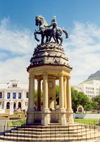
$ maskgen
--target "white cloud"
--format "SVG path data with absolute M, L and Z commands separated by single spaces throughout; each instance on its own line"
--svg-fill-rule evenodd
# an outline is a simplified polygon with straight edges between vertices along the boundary
M 31 53 L 32 50 L 33 52 L 33 48 L 35 44 L 34 38 L 32 33 L 28 29 L 24 29 L 23 31 L 16 29 L 18 30 L 13 29 L 15 30 L 10 30 L 14 28 L 7 28 L 9 27 L 11 26 L 9 26 L 7 27 L 7 24 L 9 25 L 9 18 L 7 20 L 6 18 L 1 21 L 0 30 L 0 49 L 4 50 L 9 51 L 15 54 L 27 54 Z
M 16 79 L 24 83 L 28 82 L 28 74 L 26 70 L 27 66 L 28 67 L 29 62 L 29 58 L 26 54 L 26 56 L 20 57 L 16 57 L 12 59 L 8 59 L 5 61 L 0 62 L 1 69 L 0 72 L 0 83 L 1 81 L 3 82 L 7 82 L 12 79 Z
M 16 29 L 12 27 L 11 28 L 10 20 L 5 18 L 1 21 L 0 28 L 0 78 L 0 82 L 7 82 L 12 79 L 16 79 L 20 81 L 21 82 L 28 82 L 28 74 L 26 70 L 29 64 L 29 61 L 32 55 L 34 48 L 37 44 L 37 43 L 34 39 L 33 34 L 28 29 L 20 30 L 17 27 Z M 63 44 L 64 50 L 65 48 L 66 56 L 68 57 L 70 66 L 74 68 L 71 72 L 71 84 L 74 85 L 78 84 L 87 79 L 89 75 L 95 72 L 100 69 L 100 28 L 96 27 L 96 25 L 88 23 L 85 24 L 77 22 L 74 22 L 74 27 L 71 32 L 68 39 Z
M 7 82 L 12 79 L 16 79 L 22 82 L 28 82 L 28 74 L 26 70 L 29 64 L 29 61 L 33 53 L 34 48 L 35 46 L 35 42 L 33 38 L 34 38 L 32 32 L 27 29 L 25 29 L 22 31 L 16 28 L 16 31 L 15 28 L 11 27 L 9 18 L 5 18 L 1 21 L 0 28 L 0 82 Z
M 89 75 L 95 72 L 100 69 L 100 28 L 97 28 L 96 25 L 87 23 L 85 24 L 80 23 L 76 22 L 74 22 L 74 26 L 75 26 L 73 30 L 72 31 L 71 36 L 70 34 L 69 39 L 65 44 L 64 42 L 64 46 L 66 53 L 66 55 L 69 59 L 69 63 L 73 68 L 72 73 L 71 71 L 72 79 L 72 85 L 74 85 L 78 84 L 87 79 Z

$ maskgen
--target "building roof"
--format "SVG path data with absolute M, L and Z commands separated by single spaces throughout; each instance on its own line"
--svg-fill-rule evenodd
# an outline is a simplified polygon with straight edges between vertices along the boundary
M 7 83 L 0 83 L 0 89 L 4 89 L 11 88 L 14 86 L 12 85 L 17 85 L 15 86 L 14 87 L 24 89 L 28 89 L 28 83 L 20 83 L 18 80 L 14 79 L 15 80 L 11 80 Z

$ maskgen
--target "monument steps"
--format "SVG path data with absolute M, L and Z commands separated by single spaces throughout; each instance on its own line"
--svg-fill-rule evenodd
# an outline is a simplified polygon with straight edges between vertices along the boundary
M 56 133 L 58 133 L 60 130 L 60 133 L 66 133 L 68 130 L 69 129 L 65 130 L 67 129 L 61 130 L 53 129 L 50 129 L 46 130 L 39 130 L 35 131 L 37 130 L 30 131 L 24 130 L 26 131 L 22 130 L 18 130 L 17 133 L 22 133 L 26 134 L 24 133 L 28 134 L 26 133 L 31 134 L 31 133 L 36 134 L 37 133 L 38 134 L 42 134 L 46 133 L 47 134 L 51 134 L 55 132 Z M 80 129 L 75 131 L 74 132 L 75 128 L 73 131 L 69 131 L 70 135 L 72 133 L 78 133 L 85 132 L 86 134 L 86 131 L 89 131 L 91 130 L 89 129 L 86 130 L 84 127 L 80 132 Z M 16 130 L 11 130 L 12 133 L 16 133 Z M 52 131 L 51 132 L 51 130 L 52 130 Z
M 46 141 L 44 142 L 49 141 L 53 141 L 55 140 L 59 142 L 64 140 L 73 142 L 76 141 L 82 141 L 86 142 L 85 140 L 87 139 L 87 142 L 91 141 L 92 142 L 94 140 L 96 141 L 100 135 L 97 130 L 93 131 L 95 130 L 87 128 L 83 125 L 81 126 L 74 124 L 76 125 L 72 125 L 60 126 L 62 125 L 56 126 L 57 125 L 43 126 L 38 125 L 36 126 L 37 125 L 26 126 L 28 125 L 24 126 L 20 127 L 20 128 L 18 127 L 14 130 L 10 130 L 10 132 L 6 132 L 4 135 L 0 135 L 0 139 L 5 140 L 9 140 L 10 142 L 17 141 L 25 141 L 23 142 L 28 141 Z
M 48 133 L 43 133 L 40 135 L 37 133 L 29 133 L 31 134 L 27 133 L 23 134 L 25 133 L 11 133 L 13 132 L 9 133 L 5 133 L 5 136 L 10 136 L 17 137 L 15 136 L 19 137 L 23 137 L 27 138 L 25 137 L 29 138 L 27 137 L 38 138 L 48 138 L 53 137 L 51 138 L 55 137 L 54 138 L 58 136 L 61 137 L 68 137 L 66 136 L 73 137 L 83 137 L 87 135 L 89 138 L 92 134 L 94 136 L 98 136 L 98 134 L 95 130 L 95 133 L 94 131 L 88 132 L 90 131 L 86 132 L 78 133 L 77 134 L 69 133 L 65 134 L 67 133 L 63 132 L 65 133 L 61 133 L 60 131 L 57 133 L 50 133 L 52 132 Z
M 90 137 L 92 138 L 88 137 L 87 138 L 85 137 L 80 138 L 82 137 L 77 138 L 79 137 L 73 137 L 75 138 L 71 137 L 63 137 L 65 138 L 60 137 L 56 137 L 52 138 L 54 137 L 46 138 L 31 138 L 33 137 L 29 138 L 31 137 L 27 138 L 19 137 L 16 138 L 12 136 L 5 136 L 5 139 L 2 135 L 2 139 L 1 137 L 0 135 L 0 140 L 1 138 L 4 142 L 9 142 L 7 141 L 14 142 L 15 141 L 22 142 L 20 141 L 29 142 L 27 141 L 32 142 L 30 141 L 34 142 L 32 141 L 37 142 L 39 141 L 40 142 L 40 141 L 45 142 L 52 142 L 50 141 L 55 142 L 56 139 L 56 142 L 66 142 L 64 141 L 69 142 L 69 141 L 74 142 L 80 142 L 78 141 L 85 142 L 98 142 L 98 141 L 97 137 Z

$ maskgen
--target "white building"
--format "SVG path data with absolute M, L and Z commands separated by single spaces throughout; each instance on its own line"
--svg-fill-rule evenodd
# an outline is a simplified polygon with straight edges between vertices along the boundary
M 90 98 L 94 97 L 95 96 L 100 94 L 100 80 L 89 80 L 85 81 L 78 85 L 74 87 L 77 91 L 76 87 L 80 88 L 82 91 L 83 93 L 84 91 L 84 95 L 85 94 Z
M 28 84 L 22 83 L 18 82 L 20 81 L 14 80 L 10 80 L 10 82 L 8 83 L 0 83 L 0 109 L 9 109 L 10 105 L 10 102 L 13 101 L 14 103 L 14 104 L 13 108 L 15 109 L 20 108 L 22 110 L 27 110 L 28 104 Z

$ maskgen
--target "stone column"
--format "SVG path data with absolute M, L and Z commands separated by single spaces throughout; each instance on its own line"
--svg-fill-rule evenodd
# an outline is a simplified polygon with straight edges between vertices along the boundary
M 43 75 L 43 108 L 44 110 L 48 110 L 48 75 L 49 74 L 45 73 Z
M 64 108 L 64 86 L 63 73 L 60 73 L 59 76 L 59 98 L 60 96 L 59 101 L 60 105 L 59 114 L 59 121 L 62 125 L 66 125 L 66 112 Z
M 34 122 L 34 103 L 35 89 L 35 76 L 32 74 L 30 74 L 29 79 L 29 92 L 28 105 L 27 119 L 26 122 L 28 124 L 33 124 Z
M 34 103 L 35 89 L 35 76 L 33 75 L 34 76 L 30 76 L 29 79 L 29 111 L 34 111 Z
M 40 112 L 41 108 L 41 80 L 39 78 L 37 81 L 37 102 L 38 100 L 37 104 L 38 104 L 37 108 Z
M 67 109 L 68 111 L 72 111 L 72 107 L 71 94 L 71 90 L 70 81 L 70 77 L 68 77 L 67 80 L 67 106 L 68 104 Z
M 21 102 L 22 105 L 21 108 L 23 111 L 25 108 L 25 103 L 23 99 Z
M 4 94 L 4 99 L 7 99 L 7 93 L 5 89 Z
M 6 109 L 6 105 L 7 93 L 5 89 L 4 94 L 4 109 Z
M 6 109 L 6 100 L 4 100 L 4 109 Z
M 16 99 L 19 99 L 19 92 L 16 91 Z
M 48 74 L 47 73 L 43 73 L 43 105 L 42 118 L 42 125 L 48 125 L 50 122 L 50 116 L 48 106 Z
M 70 77 L 68 77 L 67 80 L 67 112 L 66 110 L 67 116 L 66 114 L 67 118 L 67 122 L 70 124 L 73 124 L 74 123 L 73 118 L 72 104 L 71 95 L 71 90 L 70 81 Z
M 18 101 L 16 101 L 16 110 L 18 107 Z
M 22 99 L 24 99 L 24 91 L 20 92 L 22 93 L 22 97 L 21 95 Z
M 13 92 L 11 90 L 10 94 L 10 98 L 12 101 L 13 97 Z
M 59 92 L 60 100 L 59 98 L 60 103 L 59 101 L 60 105 L 60 109 L 64 109 L 64 94 L 63 81 L 63 74 L 61 72 L 59 75 Z
M 67 102 L 66 95 L 66 77 L 64 77 L 64 107 L 66 111 L 67 106 Z

